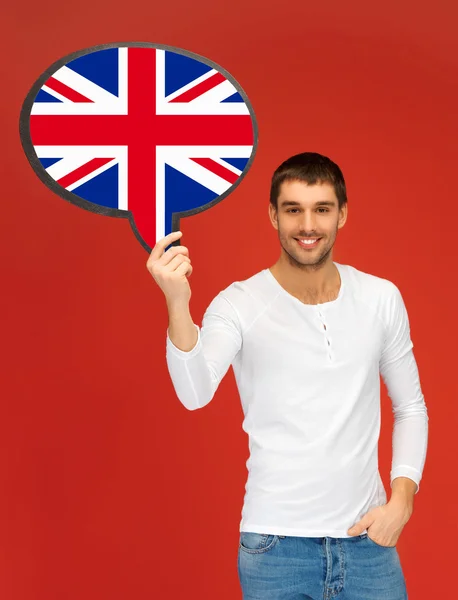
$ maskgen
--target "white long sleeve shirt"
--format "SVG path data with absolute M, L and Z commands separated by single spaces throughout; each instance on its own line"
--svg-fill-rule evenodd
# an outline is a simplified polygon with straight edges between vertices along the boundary
M 318 304 L 305 304 L 285 290 L 267 268 L 245 280 L 234 282 L 216 296 L 205 311 L 195 347 L 186 353 L 171 342 L 167 329 L 166 350 L 167 366 L 178 398 L 189 411 L 202 408 L 211 401 L 221 380 L 232 364 L 244 415 L 242 427 L 248 435 L 250 456 L 246 464 L 248 473 L 239 531 L 310 537 L 349 537 L 347 530 L 372 508 L 386 503 L 387 497 L 378 467 L 378 442 L 381 422 L 380 399 L 380 374 L 386 384 L 394 415 L 392 468 L 389 482 L 401 475 L 417 482 L 417 494 L 426 456 L 428 431 L 428 417 L 413 351 L 407 312 L 399 288 L 390 281 L 335 262 L 342 280 L 339 295 L 335 300 Z

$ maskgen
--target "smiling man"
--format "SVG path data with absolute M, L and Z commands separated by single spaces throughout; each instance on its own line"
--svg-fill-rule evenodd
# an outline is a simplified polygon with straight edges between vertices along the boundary
M 167 298 L 169 325 L 167 332 L 167 364 L 178 399 L 190 410 L 202 408 L 211 401 L 220 382 L 232 364 L 244 413 L 243 428 L 249 438 L 248 476 L 240 526 L 238 572 L 244 598 L 268 600 L 383 600 L 405 600 L 407 592 L 396 544 L 413 511 L 414 496 L 419 490 L 427 449 L 428 417 L 414 356 L 407 311 L 399 288 L 389 280 L 362 271 L 353 266 L 332 261 L 332 249 L 348 215 L 345 180 L 339 166 L 321 154 L 306 152 L 284 161 L 272 176 L 269 217 L 281 243 L 279 261 L 245 280 L 232 283 L 212 300 L 204 315 L 201 329 L 193 323 L 189 311 L 190 292 L 187 277 L 192 269 L 186 247 L 176 246 L 163 253 L 170 236 L 153 250 L 148 265 Z M 394 413 L 393 448 L 389 502 L 378 470 L 378 443 L 380 431 L 380 374 L 387 387 Z

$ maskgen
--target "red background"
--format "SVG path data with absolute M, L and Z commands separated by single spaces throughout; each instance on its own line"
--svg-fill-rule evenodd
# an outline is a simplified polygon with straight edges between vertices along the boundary
M 193 265 L 191 312 L 197 324 L 213 297 L 226 286 L 273 264 L 279 255 L 278 238 L 268 219 L 268 193 L 272 170 L 288 156 L 306 150 L 326 154 L 339 164 L 347 180 L 349 221 L 338 236 L 333 259 L 396 282 L 408 307 L 414 347 L 430 419 L 429 445 L 424 474 L 413 515 L 397 543 L 411 599 L 450 598 L 449 575 L 454 573 L 457 535 L 455 466 L 457 413 L 456 352 L 456 232 L 458 212 L 456 192 L 457 70 L 456 4 L 442 0 L 422 6 L 413 1 L 311 3 L 295 0 L 270 8 L 263 2 L 126 2 L 33 3 L 28 1 L 2 9 L 2 208 L 1 231 L 2 283 L 2 379 L 0 434 L 0 596 L 4 600 L 39 600 L 187 598 L 230 600 L 241 597 L 237 573 L 238 530 L 246 478 L 247 438 L 241 427 L 242 411 L 231 368 L 209 407 L 189 413 L 176 398 L 165 363 L 166 306 L 161 292 L 145 268 L 148 256 L 124 219 L 104 217 L 81 209 L 57 197 L 40 182 L 23 153 L 17 130 L 21 105 L 34 80 L 57 59 L 81 48 L 116 41 L 146 41 L 180 47 L 208 57 L 230 72 L 244 88 L 254 108 L 259 127 L 259 145 L 254 164 L 240 186 L 215 208 L 181 221 L 182 244 L 188 246 Z M 388 495 L 392 420 L 390 401 L 383 386 L 380 468 Z

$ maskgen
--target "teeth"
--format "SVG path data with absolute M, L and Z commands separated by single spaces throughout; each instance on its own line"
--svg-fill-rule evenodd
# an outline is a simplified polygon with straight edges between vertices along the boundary
M 300 239 L 301 242 L 307 244 L 311 244 L 317 241 L 318 238 L 311 240 Z

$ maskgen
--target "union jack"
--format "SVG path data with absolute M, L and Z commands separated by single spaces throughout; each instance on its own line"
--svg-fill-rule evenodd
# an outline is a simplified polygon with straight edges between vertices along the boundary
M 132 43 L 100 46 L 74 54 L 56 63 L 34 84 L 24 104 L 21 116 L 21 139 L 28 158 L 40 178 L 60 196 L 89 210 L 107 215 L 128 217 L 139 241 L 149 251 L 158 239 L 179 228 L 179 219 L 205 210 L 223 199 L 244 176 L 254 157 L 257 132 L 255 117 L 243 91 L 231 76 L 213 63 L 196 55 L 165 46 Z

